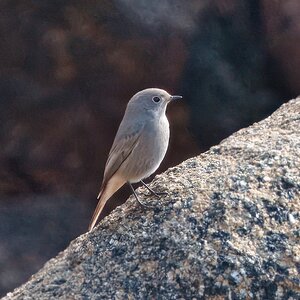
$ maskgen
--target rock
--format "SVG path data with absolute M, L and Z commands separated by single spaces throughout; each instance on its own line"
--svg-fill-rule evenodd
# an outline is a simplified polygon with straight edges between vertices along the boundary
M 51 260 L 25 284 L 7 295 L 4 299 L 191 299 L 300 299 L 300 173 L 300 97 L 284 105 L 268 118 L 236 133 L 205 153 L 190 159 L 158 176 L 151 182 L 154 189 L 168 192 L 168 196 L 158 199 L 141 196 L 143 201 L 155 205 L 154 209 L 142 209 L 132 197 L 106 217 L 94 231 L 83 235 L 74 240 L 67 249 Z

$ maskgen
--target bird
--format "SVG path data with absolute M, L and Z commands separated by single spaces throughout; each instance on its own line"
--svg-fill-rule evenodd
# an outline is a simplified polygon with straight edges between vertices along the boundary
M 142 180 L 148 177 L 156 171 L 160 165 L 166 153 L 168 147 L 170 134 L 169 123 L 166 114 L 166 109 L 169 103 L 182 98 L 182 96 L 175 95 L 171 95 L 163 89 L 155 88 L 147 88 L 136 93 L 130 100 L 127 105 L 124 115 L 117 132 L 106 162 L 102 184 L 97 199 L 99 200 L 90 222 L 88 229 L 90 232 L 94 227 L 106 203 L 117 190 L 127 183 L 131 189 L 137 201 L 142 205 L 132 185 L 134 183 L 140 182 L 153 194 L 158 195 Z

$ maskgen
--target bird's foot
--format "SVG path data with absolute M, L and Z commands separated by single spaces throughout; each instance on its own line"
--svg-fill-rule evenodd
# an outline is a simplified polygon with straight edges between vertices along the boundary
M 142 193 L 143 195 L 147 197 L 154 196 L 158 197 L 159 199 L 161 196 L 165 196 L 169 194 L 166 192 L 150 192 L 148 193 Z
M 142 207 L 147 208 L 153 208 L 156 206 L 153 206 L 147 205 L 140 201 L 140 200 L 132 185 L 130 185 L 132 184 L 128 182 L 129 185 L 131 189 L 133 194 L 137 201 Z
M 140 205 L 141 206 L 144 208 L 154 208 L 156 207 L 151 205 L 145 204 L 142 202 L 140 200 L 137 196 L 136 199 Z
M 143 195 L 148 196 L 154 195 L 155 196 L 159 198 L 161 197 L 159 196 L 165 196 L 169 194 L 166 192 L 157 192 L 155 191 L 151 188 L 143 181 L 141 179 L 141 182 L 144 186 L 149 192 L 148 194 L 143 193 Z

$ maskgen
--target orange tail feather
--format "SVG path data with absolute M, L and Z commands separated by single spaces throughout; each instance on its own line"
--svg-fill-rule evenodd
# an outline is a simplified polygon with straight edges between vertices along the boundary
M 90 223 L 88 229 L 90 231 L 93 229 L 103 209 L 106 203 L 112 195 L 124 185 L 126 181 L 123 179 L 115 175 L 103 186 L 98 195 L 97 199 L 99 199 L 98 203 L 94 212 Z

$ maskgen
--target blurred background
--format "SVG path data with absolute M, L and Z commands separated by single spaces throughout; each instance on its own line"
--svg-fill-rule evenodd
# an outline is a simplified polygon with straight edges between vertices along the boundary
M 265 118 L 284 102 L 298 95 L 300 91 L 300 0 L 189 0 L 94 0 L 86 1 L 56 0 L 32 1 L 0 0 L 0 171 L 0 296 L 24 282 L 49 259 L 65 248 L 72 239 L 85 232 L 96 203 L 96 197 L 102 178 L 103 168 L 112 142 L 128 101 L 135 92 L 148 87 L 159 87 L 184 96 L 184 101 L 169 106 L 168 115 L 171 125 L 171 145 L 159 172 L 207 149 L 237 130 Z M 119 205 L 130 193 L 125 187 L 114 199 Z M 114 206 L 110 203 L 105 211 L 106 215 Z

